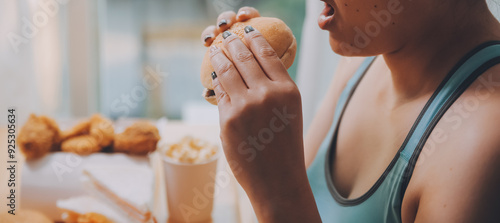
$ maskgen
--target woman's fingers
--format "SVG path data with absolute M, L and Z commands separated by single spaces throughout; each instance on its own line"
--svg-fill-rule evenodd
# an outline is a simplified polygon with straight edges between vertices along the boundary
M 232 26 L 236 21 L 236 13 L 232 11 L 227 11 L 222 13 L 218 16 L 217 23 L 218 31 L 221 32 L 223 32 Z
M 275 51 L 259 31 L 248 25 L 245 29 L 245 33 L 244 37 L 248 45 L 254 56 L 267 76 L 272 80 L 291 80 L 285 67 L 278 56 Z
M 211 63 L 216 73 L 217 78 L 231 99 L 232 98 L 237 97 L 242 94 L 246 92 L 248 89 L 238 71 L 231 61 L 226 57 L 223 51 L 215 46 L 210 46 L 210 55 Z
M 236 21 L 240 22 L 245 21 L 252 18 L 256 17 L 260 17 L 260 14 L 257 9 L 254 9 L 256 8 L 245 6 L 247 7 L 244 7 L 240 8 L 236 16 Z
M 233 63 L 236 67 L 246 84 L 250 89 L 257 86 L 262 86 L 264 81 L 269 80 L 264 73 L 261 68 L 259 64 L 255 59 L 252 53 L 240 39 L 237 35 L 233 34 L 226 30 L 223 34 L 224 40 L 223 42 L 226 49 L 228 50 L 229 54 L 228 56 L 232 59 Z
M 213 73 L 212 74 L 212 83 L 214 90 L 216 96 L 217 104 L 223 106 L 226 104 L 230 103 L 230 99 L 220 82 L 215 72 Z
M 207 47 L 211 45 L 211 44 L 215 38 L 219 33 L 217 27 L 212 25 L 208 27 L 202 32 L 201 39 L 204 45 L 205 46 Z
M 216 26 L 209 26 L 202 32 L 201 39 L 205 47 L 206 46 L 209 47 L 217 35 L 223 32 L 231 27 L 234 23 L 239 22 L 245 21 L 252 18 L 256 17 L 260 17 L 259 12 L 255 8 L 251 7 L 243 7 L 239 9 L 238 14 L 231 11 L 227 11 L 220 14 L 218 17 Z

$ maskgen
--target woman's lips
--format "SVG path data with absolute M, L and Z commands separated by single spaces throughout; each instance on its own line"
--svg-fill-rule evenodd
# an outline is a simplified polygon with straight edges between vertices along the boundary
M 318 19 L 318 25 L 319 25 L 321 29 L 327 29 L 330 23 L 333 21 L 335 12 L 334 8 L 329 4 L 325 2 L 325 4 L 324 2 L 325 7 L 321 13 Z

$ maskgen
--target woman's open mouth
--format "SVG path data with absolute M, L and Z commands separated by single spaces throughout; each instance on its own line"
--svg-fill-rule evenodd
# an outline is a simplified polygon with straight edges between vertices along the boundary
M 333 20 L 335 12 L 334 8 L 331 3 L 326 2 L 326 0 L 321 0 L 324 1 L 325 7 L 321 13 L 318 19 L 318 25 L 319 25 L 321 29 L 327 29 L 328 26 Z

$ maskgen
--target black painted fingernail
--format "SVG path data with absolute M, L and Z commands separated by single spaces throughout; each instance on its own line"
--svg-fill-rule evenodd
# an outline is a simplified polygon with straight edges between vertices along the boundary
M 249 33 L 255 30 L 252 26 L 249 25 L 244 28 L 245 33 Z
M 217 77 L 216 72 L 215 71 L 211 73 L 212 79 L 216 79 Z
M 220 27 L 227 24 L 228 23 L 227 20 L 223 19 L 219 21 L 221 22 L 218 23 L 219 28 Z
M 206 42 L 213 37 L 211 36 L 213 35 L 206 35 L 204 38 L 204 42 Z
M 231 35 L 232 33 L 228 31 L 225 31 L 222 36 L 223 36 L 224 40 L 225 39 Z

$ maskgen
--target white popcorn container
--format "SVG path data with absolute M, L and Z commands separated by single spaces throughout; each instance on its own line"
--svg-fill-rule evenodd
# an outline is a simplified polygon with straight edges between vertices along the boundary
M 206 161 L 199 163 L 185 163 L 174 160 L 164 155 L 162 155 L 166 189 L 169 218 L 169 223 L 194 223 L 211 222 L 211 217 L 215 192 L 215 183 L 217 167 L 217 162 L 221 153 L 220 149 L 216 154 Z

